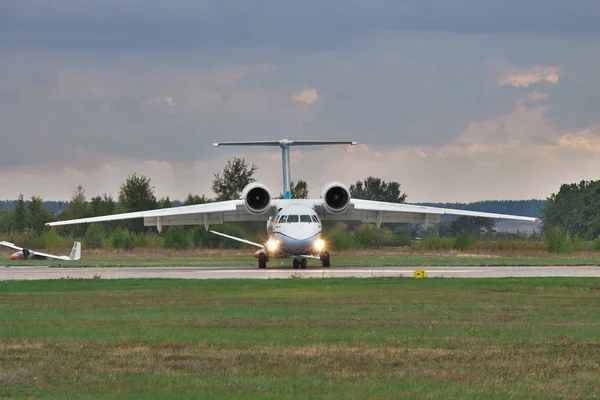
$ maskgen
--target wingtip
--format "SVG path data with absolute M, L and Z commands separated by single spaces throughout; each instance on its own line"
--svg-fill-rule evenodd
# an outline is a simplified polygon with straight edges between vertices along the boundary
M 45 226 L 48 227 L 50 226 L 50 223 L 46 223 Z
M 213 143 L 213 147 L 219 147 L 219 143 Z
M 536 218 L 536 222 L 541 220 L 540 219 L 540 218 Z

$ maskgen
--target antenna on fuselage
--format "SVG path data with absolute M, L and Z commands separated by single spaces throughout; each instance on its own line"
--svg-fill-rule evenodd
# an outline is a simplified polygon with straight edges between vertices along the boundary
M 214 147 L 225 146 L 279 146 L 282 150 L 282 161 L 283 187 L 284 199 L 291 199 L 291 182 L 290 159 L 290 146 L 337 145 L 356 145 L 358 142 L 348 141 L 329 141 L 293 140 L 283 139 L 278 141 L 250 141 L 228 142 L 221 142 L 212 144 Z

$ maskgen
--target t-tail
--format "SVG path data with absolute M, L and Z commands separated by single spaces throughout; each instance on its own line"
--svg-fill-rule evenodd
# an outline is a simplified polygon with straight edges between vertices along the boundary
M 80 259 L 81 257 L 81 243 L 76 241 L 73 246 L 69 259 L 75 261 Z
M 280 146 L 282 153 L 282 166 L 284 199 L 291 199 L 291 181 L 290 158 L 290 147 L 295 146 L 345 145 L 356 145 L 358 142 L 348 141 L 331 141 L 293 140 L 283 139 L 278 141 L 249 141 L 227 142 L 221 142 L 212 144 L 214 147 L 225 146 Z

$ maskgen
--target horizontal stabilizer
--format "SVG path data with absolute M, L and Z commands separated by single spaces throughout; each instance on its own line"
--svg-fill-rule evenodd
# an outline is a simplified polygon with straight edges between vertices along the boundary
M 220 142 L 212 144 L 214 147 L 225 146 L 280 146 L 278 147 L 287 146 L 300 146 L 323 145 L 356 145 L 358 142 L 350 141 L 336 141 L 314 140 L 290 140 L 285 139 L 277 141 L 248 141 L 226 142 Z

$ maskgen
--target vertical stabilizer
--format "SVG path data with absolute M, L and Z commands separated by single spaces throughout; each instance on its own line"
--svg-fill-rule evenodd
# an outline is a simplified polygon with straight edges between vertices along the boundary
M 70 257 L 70 260 L 79 260 L 81 257 L 81 243 L 76 241 L 72 249 Z
M 284 199 L 291 199 L 291 181 L 290 158 L 290 146 L 337 145 L 356 145 L 358 142 L 348 141 L 327 141 L 293 140 L 283 139 L 278 141 L 251 141 L 229 142 L 222 142 L 213 144 L 214 147 L 225 146 L 279 146 L 282 150 L 282 163 L 283 187 Z

